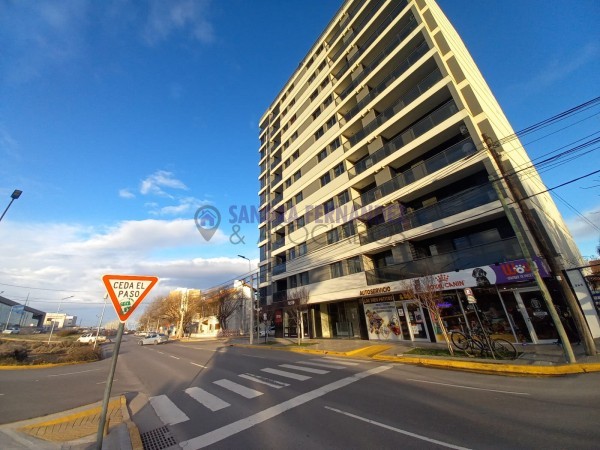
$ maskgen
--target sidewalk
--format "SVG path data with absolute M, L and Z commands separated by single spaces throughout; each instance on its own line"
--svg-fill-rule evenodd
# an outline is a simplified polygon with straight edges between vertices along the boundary
M 296 339 L 269 338 L 266 345 L 263 338 L 250 345 L 248 336 L 231 338 L 184 339 L 180 343 L 221 342 L 234 346 L 304 353 L 368 359 L 390 363 L 413 364 L 429 367 L 513 376 L 554 376 L 593 372 L 600 372 L 600 355 L 586 356 L 582 345 L 572 346 L 577 362 L 566 365 L 562 347 L 555 345 L 518 345 L 519 357 L 512 361 L 501 361 L 461 357 L 431 356 L 414 355 L 409 353 L 416 348 L 427 349 L 445 349 L 445 344 L 422 342 L 408 342 L 370 341 L 350 339 L 305 339 L 302 346 L 298 346 Z M 13 450 L 28 449 L 51 450 L 94 450 L 101 403 L 87 406 L 41 418 L 0 426 L 0 448 Z M 130 419 L 124 395 L 111 399 L 107 416 L 109 420 L 109 434 L 104 437 L 103 450 L 142 450 L 143 446 L 138 429 Z M 596 343 L 600 349 L 600 339 Z

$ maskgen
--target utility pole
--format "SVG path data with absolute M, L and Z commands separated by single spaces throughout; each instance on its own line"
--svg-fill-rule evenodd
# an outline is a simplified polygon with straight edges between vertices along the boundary
M 596 355 L 595 345 L 577 301 L 574 296 L 563 275 L 562 269 L 551 252 L 549 246 L 539 228 L 529 208 L 525 203 L 525 199 L 510 177 L 506 173 L 498 150 L 499 144 L 494 142 L 485 132 L 482 136 L 503 178 L 510 193 L 515 200 L 537 247 L 549 266 L 550 270 L 558 281 L 559 285 L 573 316 L 577 330 L 583 341 L 587 355 Z M 549 311 L 561 340 L 565 353 L 573 354 L 569 339 L 548 292 L 548 299 L 545 298 Z M 516 234 L 518 229 L 511 222 Z M 540 276 L 541 284 L 545 285 Z M 512 217 L 507 213 L 510 221 Z
M 188 308 L 188 289 L 187 289 L 181 294 L 180 313 L 180 319 L 176 336 L 179 338 L 183 338 L 183 331 L 184 317 L 187 312 Z

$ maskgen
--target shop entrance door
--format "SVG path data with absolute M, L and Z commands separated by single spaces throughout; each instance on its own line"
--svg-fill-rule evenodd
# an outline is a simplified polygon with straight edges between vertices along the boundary
M 422 308 L 419 303 L 412 302 L 408 301 L 409 302 L 403 302 L 402 307 L 404 310 L 404 315 L 405 319 L 408 323 L 408 328 L 412 340 L 416 341 L 420 340 L 429 341 L 429 336 Z M 405 323 L 401 316 L 401 321 Z
M 540 291 L 536 289 L 528 289 L 526 290 L 516 290 L 515 294 L 531 335 L 534 343 L 551 343 L 557 341 L 558 335 L 545 302 Z

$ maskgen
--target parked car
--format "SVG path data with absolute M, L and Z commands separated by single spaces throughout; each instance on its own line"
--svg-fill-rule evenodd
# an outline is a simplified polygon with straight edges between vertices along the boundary
M 10 327 L 2 331 L 3 334 L 19 334 L 20 332 L 20 328 L 15 326 L 11 327 Z
M 89 333 L 79 337 L 76 342 L 87 343 L 93 343 L 97 341 L 99 343 L 110 342 L 108 338 L 106 336 L 100 335 L 96 336 L 96 334 L 94 333 Z
M 275 328 L 274 326 L 270 326 L 268 329 L 268 336 L 275 336 Z M 263 328 L 259 330 L 259 336 L 261 337 L 265 337 L 266 333 L 265 329 Z
M 139 345 L 144 345 L 153 344 L 155 345 L 165 343 L 168 341 L 168 336 L 164 334 L 158 333 L 150 333 L 145 337 L 139 340 Z

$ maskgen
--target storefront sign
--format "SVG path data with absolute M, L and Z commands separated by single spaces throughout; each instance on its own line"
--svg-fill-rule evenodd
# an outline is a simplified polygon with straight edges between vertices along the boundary
M 373 297 L 365 298 L 363 299 L 363 303 L 366 304 L 376 303 L 383 302 L 393 302 L 395 301 L 394 294 L 389 294 L 391 295 Z
M 391 291 L 391 287 L 390 286 L 386 286 L 382 287 L 362 290 L 360 292 L 360 296 L 372 295 L 374 294 L 387 293 Z

